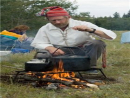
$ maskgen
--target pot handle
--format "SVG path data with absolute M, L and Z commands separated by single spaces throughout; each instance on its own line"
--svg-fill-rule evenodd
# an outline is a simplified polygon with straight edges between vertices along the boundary
M 67 48 L 72 49 L 76 48 L 79 49 L 85 53 L 86 52 L 81 49 L 82 48 L 76 47 L 71 47 L 65 46 L 61 46 L 57 48 L 52 54 L 53 55 L 58 49 L 63 48 Z M 72 52 L 73 54 L 75 53 L 73 52 Z

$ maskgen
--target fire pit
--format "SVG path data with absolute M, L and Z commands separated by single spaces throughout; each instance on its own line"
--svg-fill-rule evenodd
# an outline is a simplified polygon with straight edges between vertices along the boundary
M 90 64 L 90 60 L 89 58 L 85 56 L 81 56 L 77 55 L 73 54 L 75 55 L 54 56 L 50 58 L 34 59 L 31 60 L 26 62 L 25 65 L 25 70 L 23 71 L 16 71 L 17 73 L 15 77 L 14 76 L 14 81 L 16 80 L 18 75 L 23 72 L 31 74 L 32 76 L 36 76 L 36 78 L 41 79 L 39 80 L 45 81 L 49 80 L 50 83 L 50 81 L 54 82 L 56 81 L 60 81 L 63 82 L 61 83 L 68 85 L 69 84 L 73 82 L 67 82 L 68 83 L 64 82 L 64 80 L 67 81 L 73 81 L 75 83 L 84 85 L 89 86 L 85 84 L 87 83 L 77 82 L 77 80 L 76 82 L 77 78 L 75 78 L 75 72 L 78 72 L 79 76 L 83 79 L 83 77 L 80 72 L 81 71 L 95 70 L 99 70 L 105 78 L 106 78 L 106 77 L 101 68 L 91 67 Z M 78 81 L 82 81 L 84 80 L 80 80 Z M 55 79 L 57 80 L 54 80 Z
M 58 65 L 54 65 L 52 70 L 41 72 L 35 71 L 16 71 L 17 73 L 15 77 L 14 78 L 14 83 L 18 75 L 22 75 L 23 74 L 23 75 L 24 76 L 20 76 L 20 80 L 21 78 L 22 77 L 24 80 L 29 81 L 33 83 L 33 86 L 44 86 L 45 88 L 45 85 L 47 89 L 55 89 L 64 87 L 69 86 L 67 87 L 79 88 L 83 88 L 87 87 L 94 88 L 98 89 L 98 86 L 96 85 L 104 84 L 104 82 L 100 81 L 96 81 L 94 85 L 94 83 L 90 83 L 90 81 L 88 82 L 89 81 L 81 76 L 79 78 L 75 76 L 77 75 L 74 73 L 77 72 L 79 73 L 80 76 L 80 74 L 79 71 L 75 71 L 75 72 L 72 71 L 66 71 L 64 70 L 63 61 L 61 60 L 57 63 L 56 64 Z M 54 86 L 57 85 L 56 87 Z M 22 74 L 20 74 L 21 72 Z

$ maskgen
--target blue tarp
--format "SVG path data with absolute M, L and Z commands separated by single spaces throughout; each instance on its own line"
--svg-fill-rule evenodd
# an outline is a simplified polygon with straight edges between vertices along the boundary
M 14 49 L 11 49 L 11 53 L 29 53 L 31 51 L 27 49 L 16 48 L 12 48 Z
M 122 33 L 121 39 L 121 43 L 130 43 L 130 31 L 128 32 Z
M 0 50 L 11 50 L 14 45 L 15 41 L 16 40 L 3 36 L 0 35 Z
M 0 34 L 0 50 L 5 51 L 6 50 L 10 50 L 14 48 L 22 49 L 26 49 L 30 51 L 34 49 L 34 48 L 30 46 L 30 45 L 33 40 L 33 38 L 29 37 L 29 38 L 21 42 L 19 40 L 15 40 L 7 37 L 5 36 L 1 36 Z

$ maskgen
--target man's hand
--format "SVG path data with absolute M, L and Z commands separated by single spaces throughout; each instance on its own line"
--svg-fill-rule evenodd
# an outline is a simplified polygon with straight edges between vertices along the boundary
M 52 46 L 49 46 L 44 49 L 48 50 L 52 54 L 54 53 L 54 55 L 62 55 L 65 54 L 64 51 L 61 50 L 61 49 L 59 49 L 57 50 L 58 49 Z M 57 50 L 57 51 L 56 50 Z M 56 51 L 56 52 L 55 51 Z M 54 52 L 55 52 L 55 53 Z
M 79 25 L 81 26 L 74 26 L 73 28 L 74 30 L 85 31 L 90 32 L 94 29 L 88 27 L 84 25 Z

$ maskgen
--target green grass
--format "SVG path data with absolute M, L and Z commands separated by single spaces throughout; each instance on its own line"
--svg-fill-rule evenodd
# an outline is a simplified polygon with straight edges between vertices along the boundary
M 130 44 L 121 44 L 120 42 L 121 34 L 126 31 L 116 31 L 114 32 L 118 35 L 116 39 L 113 41 L 103 40 L 106 42 L 107 46 L 107 68 L 104 69 L 104 73 L 108 76 L 107 77 L 115 79 L 117 81 L 113 81 L 107 80 L 105 85 L 103 85 L 99 86 L 100 90 L 95 90 L 90 88 L 80 89 L 69 88 L 65 89 L 55 90 L 47 90 L 43 88 L 35 88 L 30 85 L 31 84 L 12 83 L 11 77 L 10 79 L 7 79 L 10 81 L 3 80 L 5 81 L 1 81 L 1 94 L 2 98 L 130 98 L 130 70 Z M 35 51 L 28 54 L 21 54 L 9 55 L 8 57 L 4 57 L 4 59 L 1 63 L 1 75 L 11 74 L 15 73 L 16 70 L 19 70 L 24 69 L 24 63 L 29 60 L 32 59 L 35 53 Z M 101 59 L 99 59 L 98 62 L 98 66 L 101 66 Z

